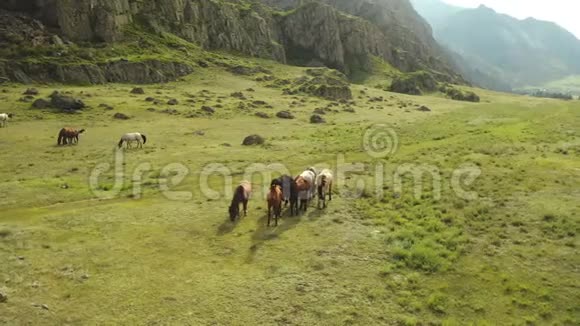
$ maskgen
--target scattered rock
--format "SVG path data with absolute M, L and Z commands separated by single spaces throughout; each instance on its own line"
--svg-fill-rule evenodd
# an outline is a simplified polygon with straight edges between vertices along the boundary
M 287 119 L 293 119 L 295 118 L 293 114 L 291 112 L 287 111 L 281 111 L 276 114 L 276 115 L 278 118 Z
M 171 109 L 167 108 L 169 109 L 165 109 L 159 112 L 172 115 L 178 115 L 179 113 L 180 112 L 175 109 Z
M 228 143 L 222 143 L 221 146 L 226 147 L 232 147 L 232 145 Z
M 169 105 L 177 105 L 179 103 L 177 99 L 171 99 L 166 103 Z
M 8 297 L 6 293 L 5 293 L 0 290 L 0 303 L 3 303 L 8 301 Z
M 241 75 L 253 75 L 258 73 L 271 74 L 271 71 L 261 67 L 250 67 L 239 65 L 228 68 L 228 71 L 234 74 Z
M 101 105 L 100 103 L 98 107 L 103 108 L 106 110 L 113 110 L 114 108 L 110 105 L 102 103 Z
M 135 87 L 137 88 L 133 88 L 130 93 L 133 94 L 145 94 L 145 93 L 144 89 L 140 87 Z
M 231 93 L 230 96 L 235 98 L 244 99 L 245 99 L 245 97 L 243 93 L 241 92 L 233 92 L 235 93 Z
M 205 134 L 206 133 L 202 130 L 199 130 L 195 131 L 192 133 L 193 135 L 204 136 Z
M 266 105 L 267 103 L 267 102 L 260 100 L 256 100 L 252 102 L 255 105 L 261 106 L 262 105 Z
M 215 109 L 209 106 L 202 106 L 201 109 L 203 111 L 210 114 L 214 114 L 215 113 Z
M 113 116 L 114 119 L 125 120 L 127 120 L 131 118 L 125 114 L 121 113 L 117 112 L 119 113 L 115 113 Z
M 252 135 L 250 135 L 246 137 L 243 141 L 242 145 L 247 146 L 256 145 L 260 145 L 264 143 L 265 141 L 266 140 L 262 137 L 256 134 Z
M 262 112 L 256 112 L 255 115 L 256 116 L 261 118 L 268 119 L 270 118 L 270 115 L 266 113 Z
M 202 60 L 198 60 L 197 62 L 198 66 L 203 67 L 201 68 L 205 68 L 209 67 L 209 64 L 206 62 Z
M 318 124 L 327 122 L 321 117 L 321 116 L 317 114 L 313 114 L 310 118 L 310 122 L 314 124 Z
M 326 111 L 322 108 L 316 108 L 313 112 L 314 114 L 325 115 L 326 113 Z
M 429 112 L 432 110 L 426 106 L 423 105 L 421 106 L 416 110 L 420 111 L 425 112 Z
M 32 107 L 38 109 L 43 109 L 47 108 L 50 104 L 51 103 L 46 100 L 42 99 L 37 99 L 32 103 Z
M 33 98 L 32 96 L 26 96 L 19 98 L 19 102 L 22 102 L 27 103 L 32 102 Z
M 343 110 L 343 111 L 351 113 L 355 113 L 356 112 L 354 108 L 350 107 L 348 107 Z
M 147 97 L 145 100 L 145 101 L 150 102 L 154 102 L 155 100 L 155 98 L 151 97 Z
M 155 112 L 157 110 L 154 108 L 147 108 L 147 111 L 151 112 Z
M 25 95 L 35 96 L 39 94 L 39 91 L 35 88 L 29 88 L 22 94 Z
M 246 88 L 246 91 L 250 92 L 254 92 L 256 91 L 252 88 L 248 88 L 247 90 Z

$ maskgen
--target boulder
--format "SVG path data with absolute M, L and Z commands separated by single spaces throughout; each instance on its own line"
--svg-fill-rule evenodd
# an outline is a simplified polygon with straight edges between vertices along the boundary
M 247 146 L 256 145 L 260 145 L 264 143 L 265 141 L 266 140 L 262 137 L 256 134 L 248 136 L 243 140 L 243 141 L 242 145 Z
M 150 102 L 154 102 L 155 100 L 155 98 L 151 97 L 147 97 L 145 100 L 145 101 Z
M 430 74 L 424 71 L 410 73 L 396 78 L 391 82 L 390 91 L 400 93 L 414 95 L 420 95 L 424 92 L 431 92 L 436 91 L 437 87 L 437 83 L 434 77 Z
M 171 99 L 166 103 L 169 105 L 177 105 L 179 103 L 177 99 Z
M 137 88 L 133 88 L 130 93 L 133 94 L 145 94 L 145 93 L 144 89 L 140 87 L 135 87 Z
M 326 121 L 321 116 L 317 114 L 313 114 L 310 118 L 310 123 L 317 124 L 325 123 Z
M 35 88 L 29 88 L 22 94 L 24 95 L 28 95 L 35 96 L 39 94 L 39 91 Z
M 210 114 L 214 114 L 215 113 L 215 109 L 209 106 L 202 106 L 201 109 L 203 111 Z
M 114 119 L 125 120 L 127 120 L 131 118 L 127 115 L 123 113 L 118 113 L 120 112 L 116 113 L 113 116 Z
M 416 110 L 420 111 L 425 112 L 429 112 L 432 110 L 426 106 L 423 105 L 421 106 Z
M 46 101 L 48 100 L 41 99 L 37 99 L 32 103 L 32 107 L 38 109 L 44 109 L 50 106 L 50 102 Z
M 6 294 L 0 290 L 0 303 L 3 303 L 8 301 L 8 297 L 7 294 Z
M 256 116 L 261 118 L 268 119 L 270 118 L 270 115 L 266 113 L 262 112 L 256 112 L 255 115 Z
M 295 118 L 293 114 L 291 112 L 287 111 L 281 111 L 276 114 L 276 115 L 278 118 L 285 119 L 293 119 Z
M 63 95 L 57 92 L 56 92 L 51 95 L 51 103 L 50 101 L 52 107 L 63 111 L 76 111 L 84 109 L 86 107 L 83 101 L 69 96 Z

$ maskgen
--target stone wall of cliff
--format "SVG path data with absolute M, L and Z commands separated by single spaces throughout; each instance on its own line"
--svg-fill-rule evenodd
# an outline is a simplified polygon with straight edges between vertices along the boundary
M 65 39 L 75 42 L 113 42 L 122 40 L 124 26 L 134 23 L 145 26 L 154 32 L 170 32 L 209 50 L 225 50 L 252 56 L 272 59 L 284 63 L 288 61 L 316 61 L 349 74 L 357 70 L 370 71 L 373 56 L 379 57 L 403 71 L 426 70 L 438 71 L 452 79 L 457 76 L 441 57 L 429 28 L 414 12 L 407 0 L 324 0 L 320 2 L 307 2 L 304 6 L 300 0 L 265 0 L 250 2 L 227 0 L 8 0 L 0 3 L 0 8 L 22 11 L 43 22 L 49 30 L 55 31 Z M 278 5 L 281 1 L 285 6 L 296 7 L 293 11 L 283 12 L 274 10 L 263 3 Z

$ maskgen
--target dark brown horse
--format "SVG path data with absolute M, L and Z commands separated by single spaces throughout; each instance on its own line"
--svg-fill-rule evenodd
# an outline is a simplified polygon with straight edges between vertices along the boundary
M 62 145 L 78 143 L 79 137 L 79 135 L 83 133 L 85 129 L 78 130 L 73 128 L 62 128 L 59 133 L 58 138 L 57 144 Z
M 233 223 L 240 215 L 239 204 L 241 203 L 243 204 L 244 216 L 247 216 L 247 205 L 252 191 L 252 187 L 250 182 L 246 181 L 242 181 L 235 191 L 233 197 L 229 210 L 230 219 Z
M 290 204 L 291 217 L 298 213 L 298 193 L 296 183 L 292 176 L 284 175 L 276 179 L 272 180 L 271 185 L 272 186 L 276 185 L 281 187 L 285 204 L 286 205 Z
M 275 226 L 279 225 L 278 224 L 278 220 L 281 215 L 283 196 L 282 190 L 280 186 L 276 185 L 272 185 L 269 192 L 267 196 L 268 212 L 268 221 L 267 225 L 270 226 L 271 219 L 272 215 L 272 209 L 274 216 L 275 222 Z

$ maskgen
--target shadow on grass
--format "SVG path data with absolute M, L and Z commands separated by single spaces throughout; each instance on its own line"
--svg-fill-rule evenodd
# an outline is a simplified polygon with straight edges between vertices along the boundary
M 278 226 L 273 226 L 273 220 L 270 227 L 267 226 L 267 221 L 268 217 L 266 212 L 257 222 L 257 227 L 252 236 L 252 245 L 249 249 L 248 257 L 246 259 L 246 263 L 252 263 L 258 250 L 268 241 L 276 239 L 284 233 L 295 228 L 305 217 L 310 221 L 315 220 L 324 215 L 325 210 L 321 210 L 314 206 L 310 206 L 307 212 L 301 212 L 297 215 L 293 216 L 290 215 L 290 209 L 286 209 L 278 222 Z

